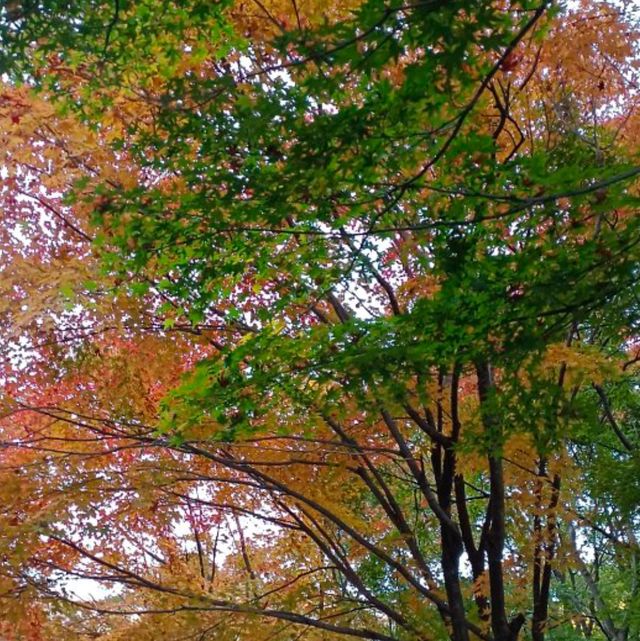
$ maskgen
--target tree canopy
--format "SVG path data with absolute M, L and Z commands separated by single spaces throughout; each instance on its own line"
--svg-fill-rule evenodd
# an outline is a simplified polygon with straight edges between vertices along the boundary
M 366 639 L 378 641 L 631 641 L 640 635 L 640 343 L 639 336 L 640 15 L 634 3 L 440 0 L 181 0 L 5 1 L 0 14 L 0 215 L 0 385 L 0 633 L 9 639 L 263 641 Z

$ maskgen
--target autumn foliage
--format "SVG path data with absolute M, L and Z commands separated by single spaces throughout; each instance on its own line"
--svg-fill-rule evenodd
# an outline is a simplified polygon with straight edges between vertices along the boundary
M 578 641 L 631 641 L 640 634 L 640 431 L 638 304 L 640 134 L 638 16 L 626 3 L 550 2 L 238 0 L 217 2 L 153 0 L 80 3 L 45 0 L 3 3 L 0 15 L 0 216 L 0 636 L 13 640 L 333 640 L 350 637 L 383 641 Z

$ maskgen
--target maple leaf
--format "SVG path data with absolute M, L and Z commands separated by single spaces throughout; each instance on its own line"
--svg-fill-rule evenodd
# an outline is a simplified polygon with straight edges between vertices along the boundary
M 0 18 L 4 78 L 0 104 L 2 166 L 0 248 L 2 279 L 0 462 L 0 605 L 2 633 L 18 638 L 222 638 L 409 640 L 508 641 L 600 634 L 584 622 L 598 620 L 606 638 L 633 638 L 638 623 L 615 603 L 638 603 L 637 565 L 638 380 L 632 352 L 637 338 L 638 188 L 637 51 L 628 43 L 633 19 L 608 5 L 586 3 L 556 11 L 527 0 L 510 5 L 430 2 L 394 6 L 365 1 L 66 3 L 44 0 L 32 12 L 11 6 Z M 98 598 L 85 600 L 73 591 L 79 579 L 101 586 Z

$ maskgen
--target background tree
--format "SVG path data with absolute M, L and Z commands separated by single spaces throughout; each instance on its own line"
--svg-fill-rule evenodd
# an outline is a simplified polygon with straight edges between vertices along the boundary
M 637 633 L 637 501 L 630 489 L 637 467 L 635 352 L 638 242 L 636 81 L 633 16 L 606 4 L 568 11 L 542 3 L 485 4 L 431 1 L 398 5 L 372 1 L 352 5 L 117 2 L 72 8 L 61 2 L 22 3 L 4 10 L 2 26 L 6 70 L 41 90 L 39 94 L 8 86 L 3 97 L 7 178 L 5 185 L 6 339 L 3 471 L 6 491 L 2 564 L 7 602 L 21 634 L 50 634 L 158 637 L 160 621 L 176 638 L 342 636 L 376 639 L 559 639 L 601 635 L 619 641 Z M 65 577 L 87 578 L 118 589 L 90 602 L 64 591 Z

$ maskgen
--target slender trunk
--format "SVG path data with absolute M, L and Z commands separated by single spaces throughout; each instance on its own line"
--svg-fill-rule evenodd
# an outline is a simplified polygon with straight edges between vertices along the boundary
M 454 480 L 455 488 L 456 504 L 464 547 L 470 562 L 472 573 L 472 577 L 474 581 L 478 581 L 485 571 L 485 555 L 481 540 L 479 545 L 475 544 L 471 520 L 468 511 L 464 477 L 458 473 Z M 474 597 L 479 616 L 483 622 L 489 622 L 490 605 L 488 597 L 483 592 L 475 592 Z
M 534 563 L 532 634 L 532 641 L 544 641 L 546 625 L 547 625 L 552 566 L 556 551 L 556 510 L 559 498 L 560 486 L 561 481 L 559 475 L 555 474 L 551 483 L 551 498 L 546 509 L 547 513 L 546 542 L 543 538 L 540 515 L 535 516 L 535 527 L 536 543 Z M 542 496 L 543 480 L 547 480 L 546 460 L 541 457 L 539 465 L 539 478 L 537 490 L 538 498 L 538 509 L 542 509 Z
M 463 551 L 463 539 L 457 523 L 454 531 L 441 520 L 441 561 L 450 614 L 453 641 L 468 641 L 469 637 L 463 596 L 460 583 L 459 568 L 459 561 Z M 458 417 L 458 387 L 460 372 L 460 366 L 455 364 L 451 378 L 450 408 L 452 420 L 451 444 L 445 447 L 437 445 L 438 456 L 432 459 L 436 476 L 438 501 L 442 510 L 451 521 L 452 514 L 452 498 L 456 468 L 456 454 L 454 446 L 458 439 L 460 431 L 460 425 Z M 438 407 L 438 429 L 442 430 L 444 412 L 440 401 Z M 439 386 L 442 395 L 445 377 L 445 373 L 442 369 L 439 374 Z
M 495 641 L 516 641 L 524 621 L 524 616 L 520 614 L 510 621 L 507 619 L 504 585 L 503 559 L 505 540 L 505 493 L 502 457 L 500 450 L 502 446 L 502 429 L 499 420 L 487 406 L 495 390 L 490 366 L 488 362 L 482 361 L 475 364 L 478 382 L 478 392 L 481 405 L 484 430 L 491 448 L 488 456 L 490 489 L 490 497 L 487 516 L 488 524 L 486 543 L 491 601 L 491 626 Z
M 459 560 L 463 550 L 461 540 L 452 535 L 449 529 L 441 524 L 441 537 L 442 553 L 441 560 L 451 622 L 453 641 L 469 641 L 469 635 L 466 623 L 466 615 L 464 605 L 464 600 L 460 584 L 459 573 Z

